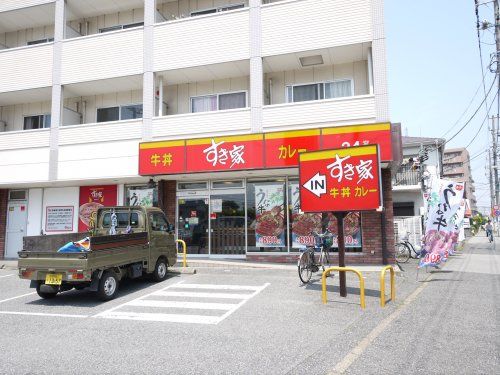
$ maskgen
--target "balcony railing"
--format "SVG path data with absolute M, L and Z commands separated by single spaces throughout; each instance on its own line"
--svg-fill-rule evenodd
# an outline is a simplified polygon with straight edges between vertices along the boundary
M 414 186 L 420 184 L 419 171 L 413 170 L 410 166 L 406 165 L 401 165 L 393 179 L 393 186 Z

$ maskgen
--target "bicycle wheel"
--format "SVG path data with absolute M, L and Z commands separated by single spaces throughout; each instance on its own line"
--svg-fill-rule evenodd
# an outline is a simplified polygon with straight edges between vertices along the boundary
M 396 262 L 401 263 L 405 263 L 409 260 L 410 256 L 410 250 L 406 244 L 404 243 L 398 243 L 395 250 L 396 250 L 395 254 Z
M 328 251 L 325 249 L 323 249 L 320 254 L 320 262 L 319 262 L 321 266 L 323 271 L 330 266 L 329 256 L 328 255 Z
M 312 267 L 313 261 L 312 263 L 311 253 L 308 251 L 304 251 L 300 256 L 298 262 L 298 271 L 300 280 L 305 284 L 307 284 L 310 280 L 312 276 Z
M 415 248 L 411 242 L 407 242 L 404 244 L 408 247 L 409 251 L 409 254 L 410 258 L 415 259 L 419 259 L 419 254 L 415 249 Z

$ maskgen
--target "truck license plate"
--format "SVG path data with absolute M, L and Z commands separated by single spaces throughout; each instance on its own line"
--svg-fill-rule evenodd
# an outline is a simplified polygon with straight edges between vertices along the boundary
M 62 274 L 48 274 L 46 275 L 45 284 L 52 285 L 61 285 L 62 283 Z

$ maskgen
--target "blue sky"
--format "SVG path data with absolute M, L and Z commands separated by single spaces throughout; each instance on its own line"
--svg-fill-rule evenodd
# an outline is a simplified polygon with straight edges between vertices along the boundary
M 418 136 L 442 137 L 456 122 L 467 107 L 481 83 L 481 69 L 477 36 L 474 0 L 385 0 L 385 10 L 390 108 L 392 122 L 402 122 L 403 135 Z M 479 206 L 489 206 L 489 188 L 486 184 L 486 153 L 473 160 L 471 164 L 474 178 L 476 182 L 476 194 Z M 477 132 L 486 115 L 484 106 L 469 125 L 453 140 L 449 143 L 450 147 L 465 147 Z M 488 144 L 486 123 L 480 134 L 468 149 L 471 157 L 486 149 Z M 445 139 L 455 133 L 476 110 L 484 97 L 482 86 L 478 94 L 467 112 Z M 493 5 L 480 6 L 480 19 L 487 19 L 493 22 Z M 490 53 L 494 51 L 494 45 L 482 44 L 484 65 L 490 60 Z M 482 34 L 482 42 L 494 43 L 493 33 L 485 30 Z M 488 71 L 486 75 L 486 89 L 491 85 L 494 75 Z M 491 100 L 496 90 L 496 84 L 492 91 Z M 493 109 L 496 115 L 496 104 Z

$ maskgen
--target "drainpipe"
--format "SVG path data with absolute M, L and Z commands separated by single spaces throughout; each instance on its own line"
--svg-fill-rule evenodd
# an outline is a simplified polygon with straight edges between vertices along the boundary
M 381 237 L 382 243 L 382 257 L 383 265 L 388 265 L 388 258 L 386 228 L 386 217 L 385 206 L 382 210 L 381 215 L 381 229 L 382 239 Z

